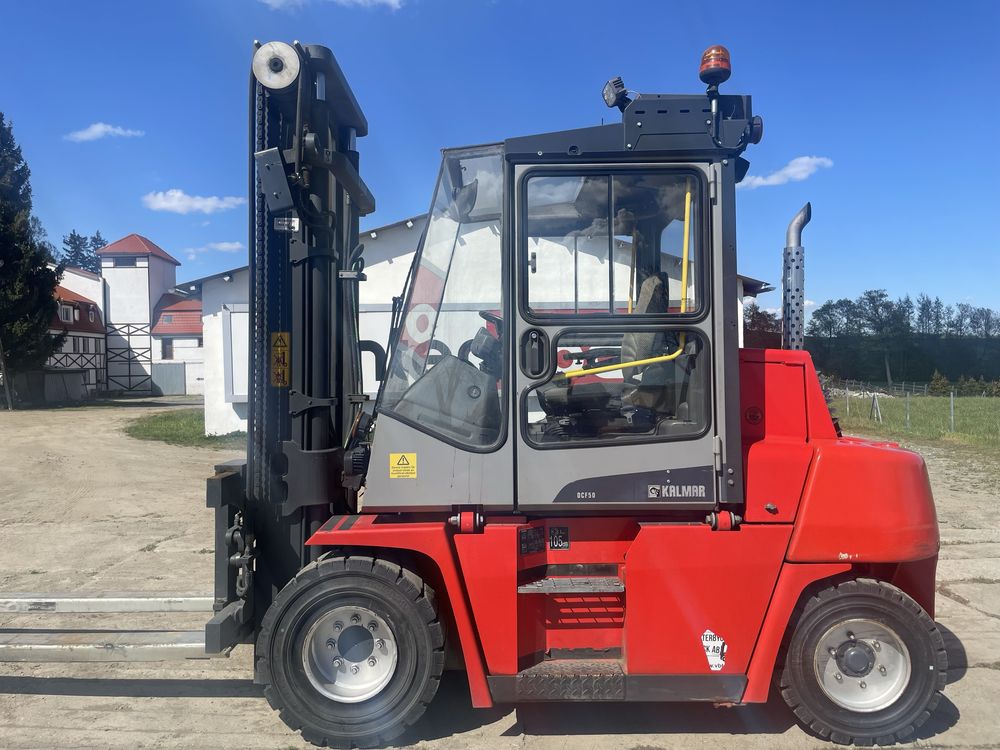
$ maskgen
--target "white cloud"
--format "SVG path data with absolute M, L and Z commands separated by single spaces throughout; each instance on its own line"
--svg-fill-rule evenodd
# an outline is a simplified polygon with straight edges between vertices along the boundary
M 210 214 L 235 208 L 246 203 L 246 198 L 235 196 L 192 196 L 177 188 L 165 191 L 151 192 L 142 197 L 143 204 L 148 208 L 155 211 L 164 211 L 181 214 L 197 213 Z
M 365 8 L 386 7 L 392 10 L 397 10 L 401 8 L 405 0 L 332 0 L 335 4 L 346 7 L 360 7 Z M 302 7 L 309 0 L 259 0 L 272 9 L 283 9 Z
M 738 188 L 753 189 L 760 187 L 781 185 L 790 182 L 799 182 L 808 178 L 821 168 L 828 168 L 833 166 L 833 161 L 827 157 L 811 156 L 801 156 L 793 159 L 783 167 L 765 176 L 749 175 L 737 186 Z
M 228 242 L 214 242 L 198 247 L 191 247 L 183 250 L 188 260 L 193 261 L 201 254 L 212 251 L 230 253 L 236 253 L 245 250 L 245 246 L 242 242 L 236 241 Z
M 65 135 L 64 139 L 75 142 L 82 142 L 98 140 L 107 137 L 140 137 L 144 135 L 144 131 L 124 128 L 120 126 L 112 125 L 102 122 L 96 122 L 83 129 L 71 132 Z
M 816 302 L 812 300 L 806 299 L 804 303 L 804 308 L 808 308 L 816 306 Z

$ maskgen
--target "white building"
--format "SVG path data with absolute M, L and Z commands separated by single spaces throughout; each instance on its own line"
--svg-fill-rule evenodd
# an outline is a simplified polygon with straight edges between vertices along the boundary
M 66 267 L 55 293 L 60 306 L 50 329 L 53 334 L 68 333 L 62 348 L 45 365 L 46 398 L 50 400 L 77 400 L 101 391 L 154 395 L 200 394 L 203 390 L 203 370 L 202 319 L 200 298 L 176 287 L 176 269 L 180 263 L 148 238 L 133 233 L 96 251 L 101 261 L 100 274 Z
M 85 288 L 92 287 L 87 291 L 100 290 L 100 277 L 78 269 L 67 269 L 60 285 L 56 287 L 54 294 L 57 302 L 57 309 L 49 328 L 49 334 L 64 336 L 61 348 L 46 361 L 44 376 L 44 393 L 46 401 L 70 401 L 83 399 L 106 387 L 105 349 L 105 330 L 101 308 L 96 300 L 72 289 L 72 287 Z
M 188 294 L 201 297 L 202 303 L 205 368 L 205 413 L 206 433 L 217 435 L 246 430 L 248 378 L 249 316 L 249 269 L 244 266 L 189 282 L 181 287 Z M 359 326 L 361 338 L 387 345 L 393 298 L 401 293 L 427 218 L 420 215 L 362 233 L 367 281 L 360 283 L 359 304 Z M 765 283 L 745 277 L 739 277 L 738 297 L 741 317 L 743 299 L 770 290 Z M 374 396 L 379 385 L 374 376 L 374 357 L 368 353 L 362 353 L 364 392 Z

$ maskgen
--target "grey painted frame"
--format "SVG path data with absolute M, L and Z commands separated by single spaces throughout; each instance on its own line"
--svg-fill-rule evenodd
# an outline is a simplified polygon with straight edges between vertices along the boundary
M 223 359 L 224 387 L 224 398 L 226 403 L 248 403 L 248 393 L 238 394 L 234 393 L 233 377 L 231 313 L 249 313 L 249 305 L 245 303 L 228 303 L 222 306 Z

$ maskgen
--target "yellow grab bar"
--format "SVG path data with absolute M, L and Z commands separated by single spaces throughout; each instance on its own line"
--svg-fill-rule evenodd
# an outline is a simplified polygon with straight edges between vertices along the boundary
M 582 376 L 632 368 L 661 362 L 672 361 L 681 355 L 686 344 L 686 334 L 681 332 L 679 344 L 676 350 L 670 354 L 649 358 L 590 368 L 582 368 L 565 372 L 554 376 L 569 379 Z M 685 197 L 682 260 L 680 312 L 684 314 L 687 310 L 687 283 L 689 259 L 690 224 L 691 202 L 692 193 L 689 182 Z

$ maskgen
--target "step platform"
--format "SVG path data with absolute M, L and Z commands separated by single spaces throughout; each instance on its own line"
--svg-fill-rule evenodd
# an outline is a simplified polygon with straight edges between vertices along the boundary
M 590 577 L 578 576 L 570 577 L 562 576 L 560 577 L 547 577 L 525 583 L 518 586 L 518 594 L 565 594 L 569 595 L 612 594 L 625 592 L 625 584 L 619 577 L 605 576 L 596 576 Z

